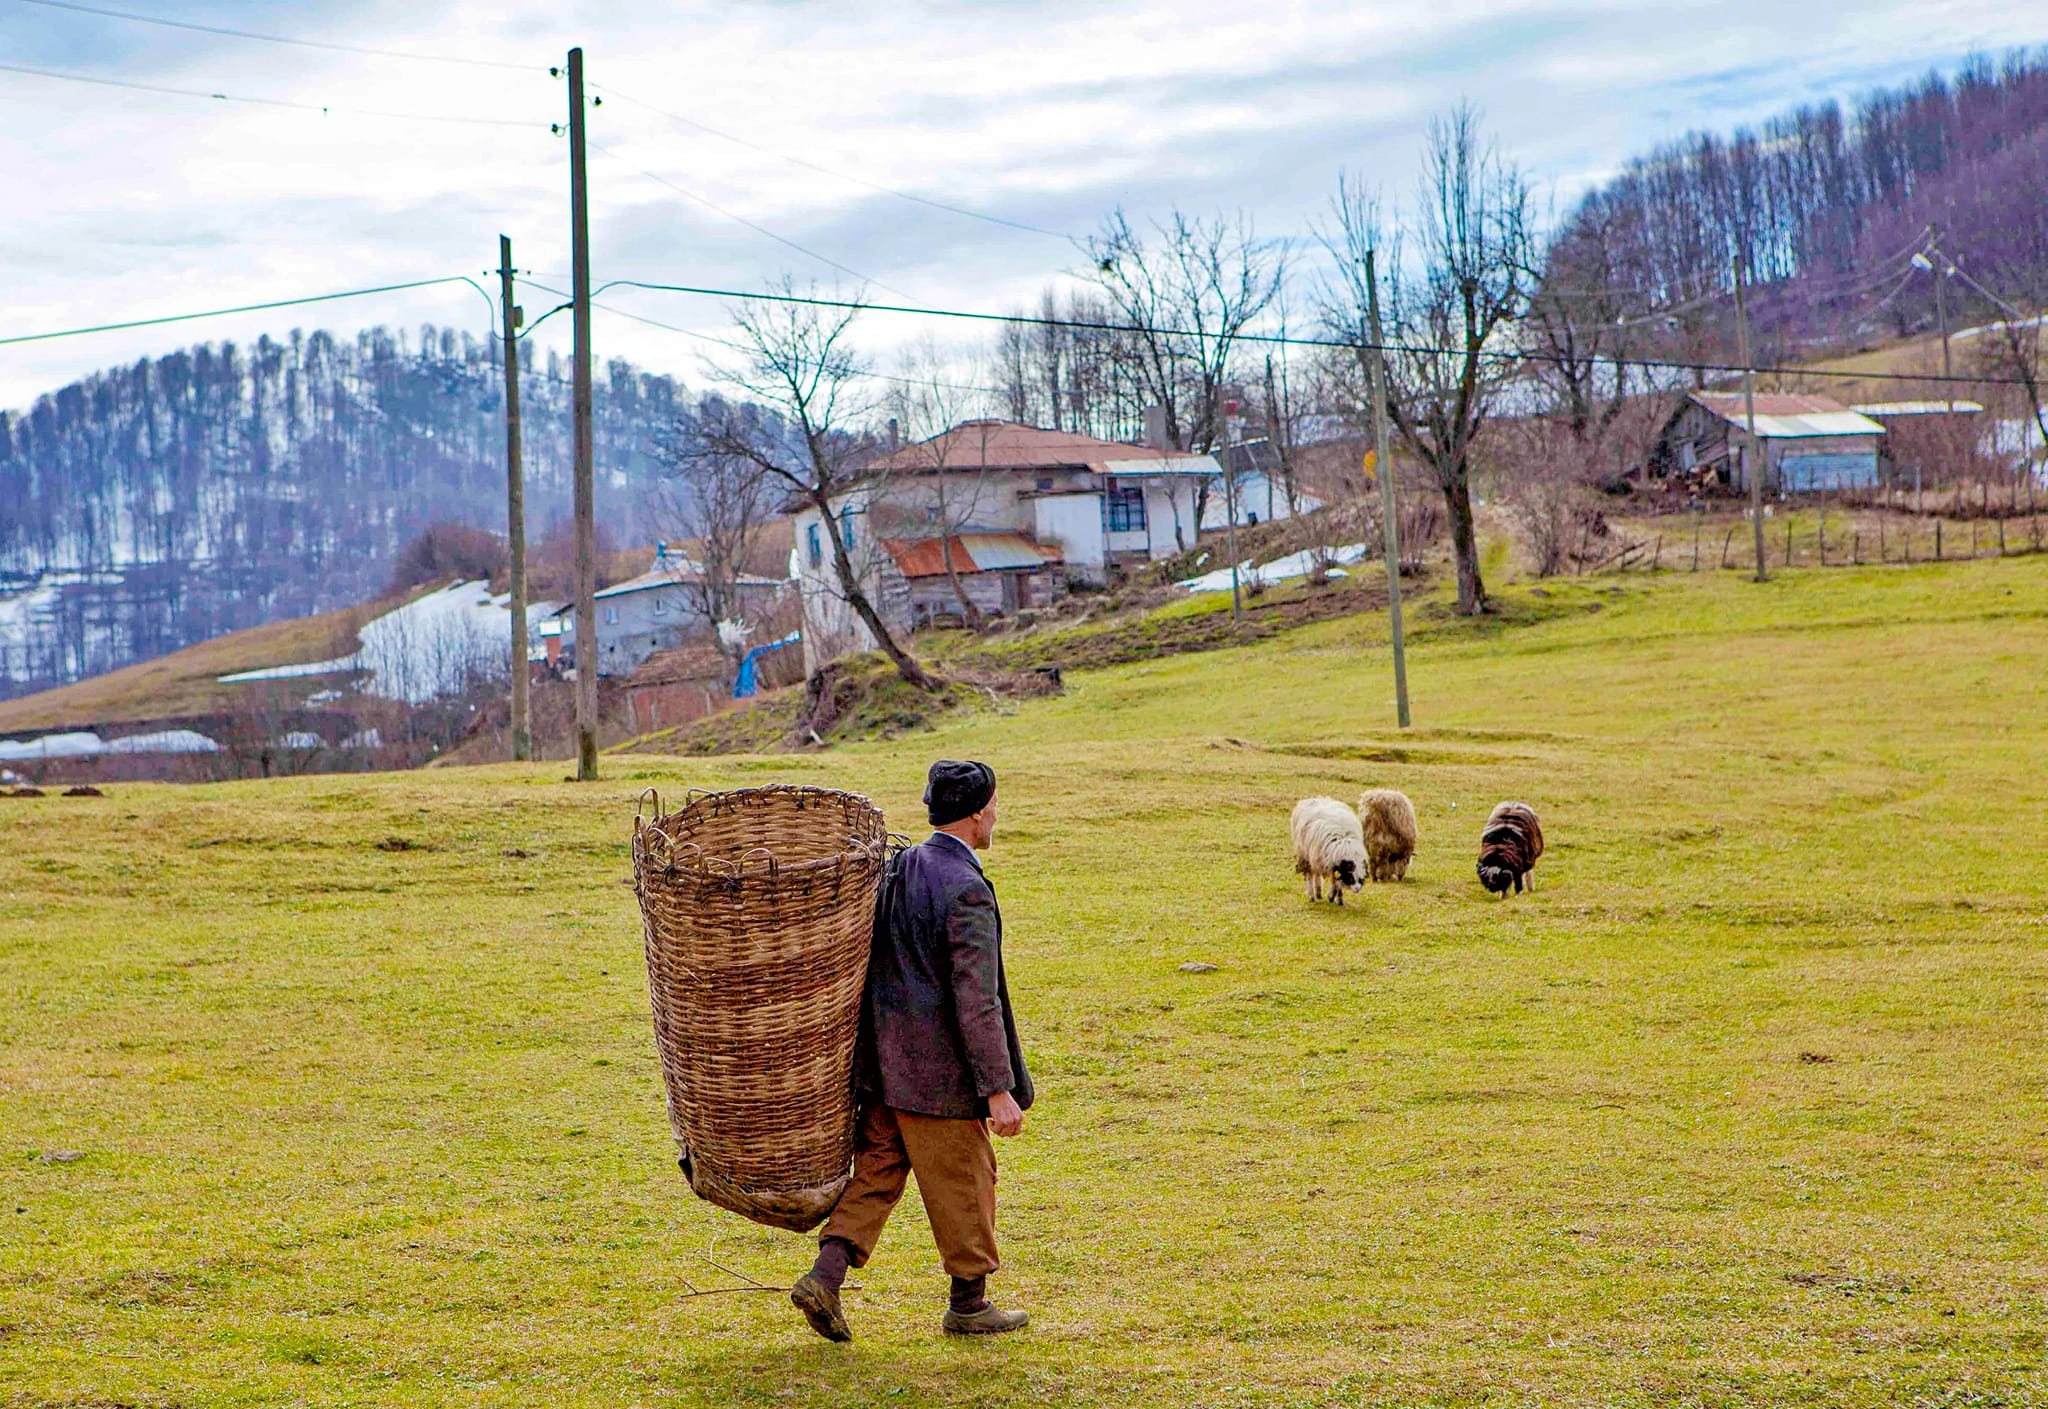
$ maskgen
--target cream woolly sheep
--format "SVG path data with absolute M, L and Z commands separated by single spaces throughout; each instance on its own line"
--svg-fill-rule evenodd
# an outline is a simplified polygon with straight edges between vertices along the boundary
M 1366 859 L 1361 823 L 1351 808 L 1331 797 L 1310 797 L 1298 802 L 1291 813 L 1291 828 L 1296 872 L 1307 878 L 1306 889 L 1310 899 L 1321 901 L 1323 884 L 1328 879 L 1331 901 L 1342 906 L 1344 889 L 1361 890 Z
M 1368 790 L 1360 796 L 1358 807 L 1369 864 L 1369 876 L 1375 882 L 1401 880 L 1416 848 L 1417 820 L 1411 801 L 1399 790 L 1381 788 Z

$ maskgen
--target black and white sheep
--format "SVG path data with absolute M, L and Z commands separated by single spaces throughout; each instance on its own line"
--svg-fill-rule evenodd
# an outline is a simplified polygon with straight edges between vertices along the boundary
M 1415 851 L 1418 825 L 1414 808 L 1406 795 L 1397 789 L 1370 789 L 1361 795 L 1358 806 L 1368 858 L 1370 879 L 1376 882 L 1401 880 Z
M 1334 798 L 1319 796 L 1300 800 L 1290 814 L 1295 870 L 1306 878 L 1307 895 L 1319 902 L 1327 879 L 1331 901 L 1342 906 L 1344 889 L 1361 890 L 1367 861 L 1361 824 L 1354 810 Z
M 1493 809 L 1482 832 L 1480 856 L 1477 866 L 1478 876 L 1488 891 L 1505 896 L 1511 886 L 1516 893 L 1521 893 L 1526 877 L 1529 889 L 1533 892 L 1533 869 L 1544 850 L 1543 834 L 1536 814 L 1528 804 L 1520 802 L 1502 802 Z

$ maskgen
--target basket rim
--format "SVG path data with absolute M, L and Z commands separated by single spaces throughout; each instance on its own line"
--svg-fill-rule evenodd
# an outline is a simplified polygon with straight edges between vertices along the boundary
M 672 877 L 680 872 L 723 881 L 754 877 L 808 876 L 820 872 L 844 869 L 848 863 L 879 863 L 885 860 L 892 841 L 881 809 L 863 793 L 804 784 L 771 783 L 744 788 L 713 791 L 690 789 L 682 807 L 663 812 L 658 790 L 651 787 L 642 792 L 636 811 L 632 848 L 636 862 L 644 861 Z M 752 801 L 773 796 L 857 804 L 876 819 L 880 833 L 874 841 L 850 840 L 842 851 L 801 861 L 781 863 L 769 848 L 755 846 L 734 859 L 708 854 L 694 842 L 679 842 L 669 827 L 694 813 L 701 815 L 742 799 Z M 653 817 L 642 815 L 649 798 L 654 802 Z

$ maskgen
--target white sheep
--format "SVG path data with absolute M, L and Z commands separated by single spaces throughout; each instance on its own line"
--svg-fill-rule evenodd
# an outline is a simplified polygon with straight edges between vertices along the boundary
M 1369 862 L 1369 876 L 1375 882 L 1401 880 L 1415 851 L 1418 825 L 1412 804 L 1405 794 L 1395 789 L 1375 788 L 1362 793 L 1358 806 Z
M 1325 878 L 1329 884 L 1331 901 L 1342 906 L 1344 889 L 1361 890 L 1367 860 L 1360 821 L 1352 809 L 1336 799 L 1320 796 L 1299 800 L 1291 814 L 1291 829 L 1296 872 L 1307 878 L 1306 889 L 1311 900 L 1321 901 Z

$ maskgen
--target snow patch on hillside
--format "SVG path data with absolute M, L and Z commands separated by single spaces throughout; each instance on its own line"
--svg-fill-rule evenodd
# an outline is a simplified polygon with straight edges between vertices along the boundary
M 463 582 L 423 596 L 369 621 L 359 632 L 359 649 L 353 655 L 321 661 L 264 668 L 218 677 L 225 685 L 350 672 L 368 672 L 361 688 L 367 693 L 416 704 L 463 691 L 478 682 L 503 676 L 509 657 L 509 594 L 492 595 L 485 581 Z
M 1239 570 L 1240 585 L 1247 586 L 1257 581 L 1269 585 L 1307 576 L 1314 568 L 1318 552 L 1305 550 L 1273 560 L 1265 565 L 1241 564 Z M 1232 583 L 1232 570 L 1228 566 L 1182 581 L 1179 585 L 1191 593 L 1230 591 Z M 1333 564 L 1348 564 L 1364 558 L 1371 550 L 1370 544 L 1356 544 L 1325 551 L 1323 555 Z

